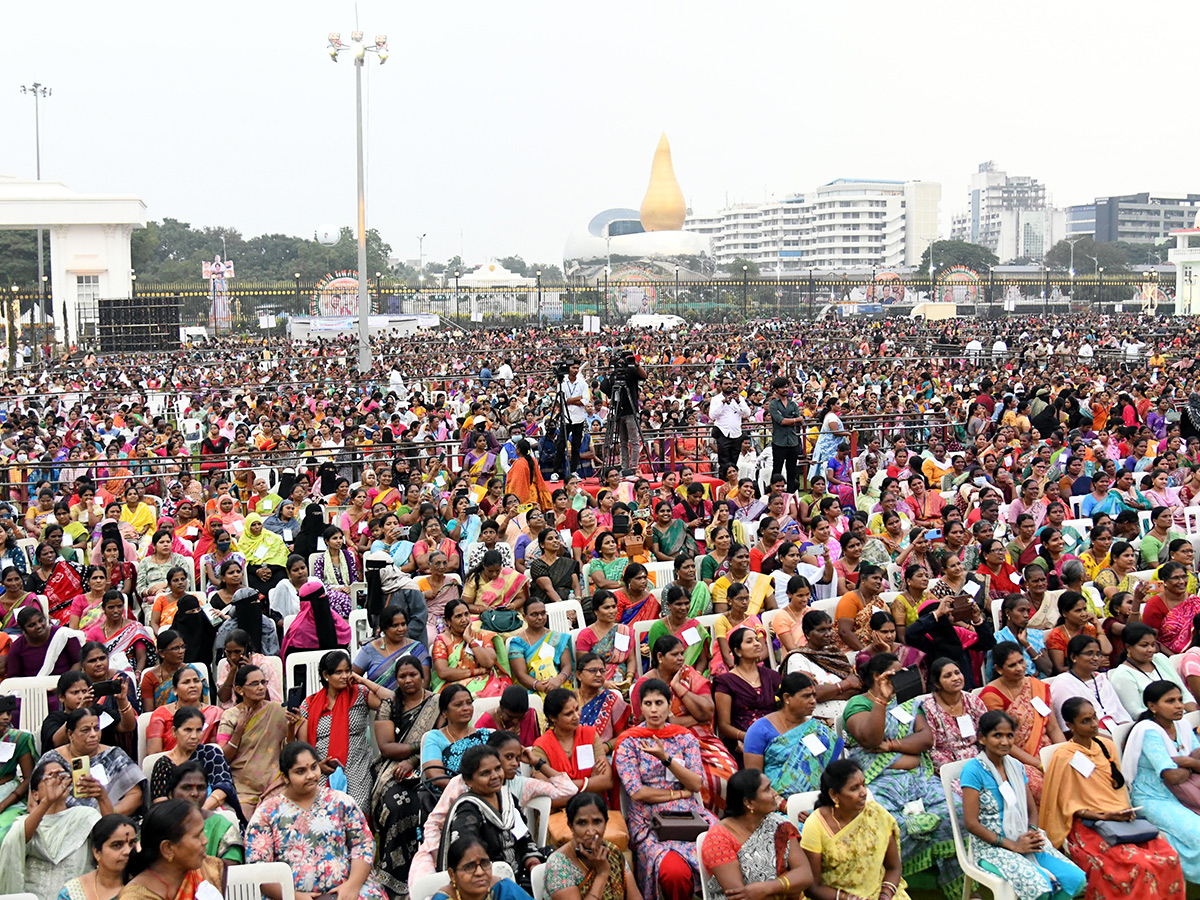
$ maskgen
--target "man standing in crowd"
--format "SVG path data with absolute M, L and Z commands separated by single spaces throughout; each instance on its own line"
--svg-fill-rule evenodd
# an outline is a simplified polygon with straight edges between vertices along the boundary
M 751 417 L 752 413 L 744 399 L 737 395 L 733 379 L 727 375 L 722 375 L 719 383 L 720 391 L 712 399 L 709 410 L 709 417 L 713 427 L 713 436 L 717 446 L 717 471 L 722 478 L 729 465 L 737 466 L 742 442 L 742 419 Z

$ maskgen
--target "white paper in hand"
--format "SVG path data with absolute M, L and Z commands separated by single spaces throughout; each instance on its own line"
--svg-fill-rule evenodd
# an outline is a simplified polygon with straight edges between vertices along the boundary
M 538 657 L 544 659 L 551 659 L 554 654 L 554 649 L 548 641 L 544 641 L 539 648 L 537 654 Z
M 292 529 L 284 528 L 282 535 L 284 542 L 291 542 L 294 538 L 294 532 Z
M 1049 716 L 1051 712 L 1050 707 L 1039 697 L 1031 697 L 1030 704 L 1038 714 L 1044 717 Z
M 64 531 L 62 539 L 62 546 L 66 546 L 68 547 L 73 545 L 73 538 L 71 534 Z
M 109 783 L 109 777 L 103 765 L 102 764 L 90 765 L 90 776 L 102 785 L 106 787 Z
M 1070 765 L 1084 777 L 1089 777 L 1095 769 L 1095 764 L 1080 751 L 1076 751 L 1072 756 L 1070 760 Z
M 585 770 L 593 768 L 595 763 L 594 749 L 592 744 L 586 743 L 576 745 L 575 752 L 577 765 L 580 770 Z
M 972 716 L 966 714 L 956 717 L 956 722 L 963 738 L 970 738 L 976 736 L 976 730 Z
M 802 743 L 811 755 L 817 757 L 826 752 L 827 748 L 818 735 L 811 733 L 802 738 Z
M 518 814 L 515 818 L 513 827 L 511 829 L 514 839 L 519 840 L 530 832 L 523 815 Z
M 619 652 L 627 652 L 630 646 L 630 636 L 627 634 L 618 632 L 614 637 L 614 647 Z
M 694 627 L 690 627 L 682 632 L 681 636 L 688 647 L 692 646 L 700 642 L 701 638 L 698 630 Z
M 902 808 L 902 815 L 908 816 L 921 814 L 925 812 L 925 808 L 922 800 L 918 798 L 905 804 Z
M 113 717 L 106 711 L 102 710 L 99 719 L 99 727 L 102 731 L 114 723 Z
M 897 706 L 890 710 L 891 715 L 903 724 L 911 724 L 915 719 L 914 715 L 900 706 Z
M 0 745 L 0 762 L 6 762 L 13 758 L 16 745 L 11 742 L 2 742 Z

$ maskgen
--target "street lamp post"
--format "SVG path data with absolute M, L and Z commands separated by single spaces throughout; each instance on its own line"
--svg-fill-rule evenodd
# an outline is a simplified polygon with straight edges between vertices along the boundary
M 679 296 L 679 267 L 675 266 L 674 272 L 675 276 L 675 290 L 674 294 L 675 306 L 675 313 L 678 317 L 680 313 Z
M 358 372 L 365 375 L 371 368 L 371 353 L 369 339 L 369 320 L 370 306 L 367 277 L 366 228 L 364 159 L 362 112 L 362 70 L 368 52 L 376 53 L 381 64 L 387 61 L 388 53 L 386 35 L 376 35 L 374 46 L 367 46 L 363 41 L 363 32 L 356 31 L 351 34 L 351 45 L 344 44 L 336 31 L 328 35 L 328 51 L 333 61 L 337 63 L 339 52 L 349 49 L 353 56 L 356 80 L 357 218 L 359 311 Z
M 1095 302 L 1097 307 L 1101 307 L 1102 300 L 1102 296 L 1103 280 L 1102 282 L 1104 267 L 1097 267 L 1096 273 L 1097 277 L 1097 286 Z
M 423 233 L 417 236 L 419 244 L 419 270 L 423 270 L 423 243 L 424 239 L 427 235 L 427 233 Z
M 15 369 L 16 353 L 16 334 L 19 323 L 19 303 L 17 299 L 19 291 L 19 286 L 14 284 L 11 288 L 8 313 L 5 318 L 6 330 L 6 340 L 8 352 L 8 367 L 10 371 Z
M 748 265 L 742 265 L 743 279 L 743 317 L 748 320 Z
M 40 99 L 49 97 L 52 93 L 52 88 L 34 81 L 31 85 L 21 85 L 20 92 L 32 96 L 35 102 L 35 130 L 36 180 L 41 181 L 40 148 Z M 45 308 L 45 299 L 46 277 L 44 272 L 43 230 L 40 226 L 37 230 L 38 301 L 38 305 L 48 337 L 50 324 Z M 31 320 L 31 325 L 36 335 L 36 326 Z M 40 349 L 37 357 L 41 359 Z
M 542 274 L 542 270 L 537 270 L 536 274 L 537 282 L 538 317 L 539 323 L 542 321 L 542 286 L 541 282 Z
M 461 327 L 461 308 L 460 304 L 461 300 L 459 292 L 459 287 L 460 271 L 456 270 L 454 273 L 455 285 L 455 295 L 456 317 Z

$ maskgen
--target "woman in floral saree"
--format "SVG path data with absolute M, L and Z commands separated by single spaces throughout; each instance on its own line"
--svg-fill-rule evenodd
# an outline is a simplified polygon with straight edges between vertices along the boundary
M 506 609 L 519 610 L 524 603 L 528 589 L 528 576 L 504 565 L 500 552 L 493 549 L 486 552 L 478 568 L 467 576 L 461 599 L 469 605 L 471 613 L 478 615 L 490 610 Z M 448 621 L 449 603 L 444 614 Z
M 604 660 L 595 653 L 580 652 L 575 661 L 581 724 L 593 727 L 598 737 L 606 743 L 606 752 L 616 744 L 614 738 L 624 730 L 628 723 L 630 714 L 629 707 L 621 693 L 606 685 Z
M 1188 571 L 1182 563 L 1171 561 L 1160 567 L 1158 573 L 1162 587 L 1147 599 L 1142 611 L 1142 622 L 1157 630 L 1161 645 L 1171 654 L 1180 654 L 1190 647 L 1192 640 L 1192 621 L 1200 611 L 1200 596 L 1187 593 Z
M 487 450 L 487 435 L 481 431 L 475 434 L 472 448 L 463 455 L 463 465 L 475 485 L 486 490 L 489 481 L 496 471 L 497 456 Z
M 844 749 L 843 739 L 830 727 L 812 717 L 816 704 L 816 691 L 812 680 L 803 674 L 796 673 L 783 676 L 780 692 L 782 703 L 780 710 L 762 717 L 751 725 L 744 740 L 744 766 L 748 769 L 761 769 L 782 798 L 798 793 L 819 789 L 821 774 L 828 765 L 841 756 Z
M 512 684 L 511 671 L 503 638 L 493 632 L 476 628 L 471 621 L 470 610 L 464 600 L 452 600 L 446 607 L 447 630 L 438 636 L 431 651 L 433 662 L 432 685 L 433 691 L 440 691 L 447 683 L 460 683 L 467 687 L 472 696 L 499 697 L 505 688 Z

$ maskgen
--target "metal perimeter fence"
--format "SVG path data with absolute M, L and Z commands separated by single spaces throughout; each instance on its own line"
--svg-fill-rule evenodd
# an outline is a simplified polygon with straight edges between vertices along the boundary
M 369 279 L 371 313 L 391 316 L 436 315 L 465 327 L 546 322 L 579 323 L 584 316 L 596 316 L 603 322 L 619 322 L 638 313 L 675 314 L 691 321 L 736 322 L 765 318 L 808 320 L 828 315 L 908 316 L 919 303 L 954 303 L 958 315 L 998 318 L 1007 315 L 1083 312 L 1174 314 L 1176 286 L 1156 273 L 1079 276 L 1056 274 L 981 277 L 968 270 L 950 270 L 933 278 L 865 277 L 751 278 L 697 281 L 663 280 L 577 280 L 572 283 L 475 288 L 454 283 L 418 288 Z M 219 292 L 204 284 L 136 284 L 133 298 L 149 306 L 178 305 L 181 328 L 203 328 L 209 333 L 282 333 L 290 319 L 301 316 L 350 317 L 358 315 L 357 285 L 351 276 L 319 285 L 296 283 L 255 284 L 230 282 Z M 96 302 L 74 304 L 74 315 L 81 346 L 92 343 L 100 318 Z M 37 295 L 14 294 L 5 312 L 37 305 Z

